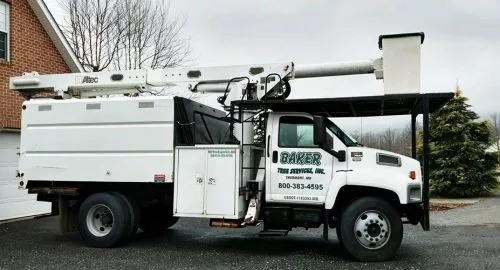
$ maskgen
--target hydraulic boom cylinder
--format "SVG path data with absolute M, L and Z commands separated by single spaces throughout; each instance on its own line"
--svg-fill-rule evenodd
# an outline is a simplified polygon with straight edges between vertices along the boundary
M 365 74 L 374 73 L 375 69 L 374 61 L 365 61 L 346 62 L 336 63 L 319 64 L 307 65 L 299 65 L 295 66 L 295 74 L 294 78 L 298 79 L 299 78 L 325 77 L 330 76 L 337 76 L 348 75 Z

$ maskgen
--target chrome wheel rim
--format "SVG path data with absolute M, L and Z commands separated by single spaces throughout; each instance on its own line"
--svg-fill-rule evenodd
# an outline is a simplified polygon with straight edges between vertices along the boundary
M 88 230 L 95 236 L 102 237 L 108 235 L 112 230 L 114 218 L 113 213 L 109 207 L 102 204 L 98 204 L 91 207 L 87 213 L 86 218 L 86 222 Z
M 359 215 L 354 225 L 354 233 L 355 237 L 359 244 L 368 249 L 377 249 L 381 248 L 386 245 L 390 237 L 391 230 L 389 221 L 387 217 L 382 213 L 378 211 L 374 210 L 366 211 Z

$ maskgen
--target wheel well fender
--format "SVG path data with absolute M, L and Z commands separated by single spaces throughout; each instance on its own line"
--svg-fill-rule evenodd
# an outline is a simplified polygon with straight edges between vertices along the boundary
M 347 184 L 347 172 L 339 172 L 335 173 L 333 178 L 328 188 L 325 201 L 325 208 L 330 210 L 333 206 L 335 202 L 337 196 L 340 189 Z
M 341 210 L 346 206 L 352 201 L 357 198 L 371 196 L 380 198 L 386 201 L 394 207 L 399 212 L 401 206 L 398 195 L 393 191 L 386 189 L 374 187 L 360 186 L 348 185 L 344 185 L 339 190 L 334 203 L 331 208 L 327 208 L 333 210 L 334 214 L 340 214 Z

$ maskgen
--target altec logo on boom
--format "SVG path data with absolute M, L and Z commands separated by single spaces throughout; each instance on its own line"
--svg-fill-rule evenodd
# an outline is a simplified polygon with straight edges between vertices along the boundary
M 84 76 L 81 81 L 82 84 L 89 83 L 98 83 L 98 77 L 86 76 Z
M 320 166 L 321 164 L 321 153 L 317 152 L 289 152 L 283 151 L 280 155 L 280 163 L 283 164 L 288 164 L 307 165 L 311 165 Z

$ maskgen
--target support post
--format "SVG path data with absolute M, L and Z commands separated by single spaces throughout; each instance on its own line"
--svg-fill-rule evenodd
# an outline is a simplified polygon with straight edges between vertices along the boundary
M 412 158 L 416 159 L 416 146 L 417 142 L 416 127 L 416 122 L 417 114 L 415 114 L 412 110 L 411 119 L 411 133 L 412 151 Z
M 423 199 L 422 197 L 423 203 L 424 213 L 423 215 L 422 226 L 425 231 L 430 231 L 429 202 L 429 136 L 430 138 L 429 129 L 429 102 L 428 97 L 424 95 L 423 100 L 423 161 Z

